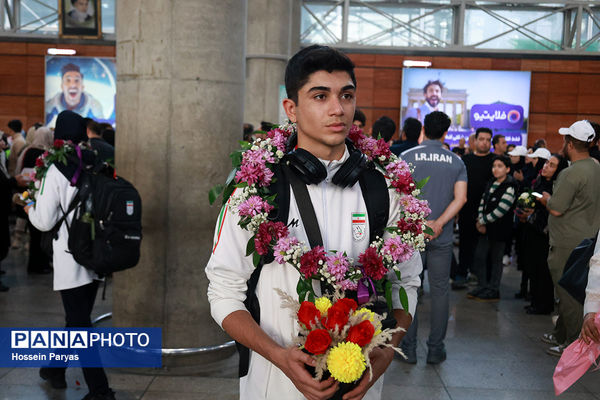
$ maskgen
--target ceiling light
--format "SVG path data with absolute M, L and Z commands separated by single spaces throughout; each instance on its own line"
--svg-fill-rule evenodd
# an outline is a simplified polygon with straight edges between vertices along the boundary
M 404 60 L 403 62 L 403 66 L 408 68 L 413 67 L 421 67 L 426 68 L 431 66 L 433 64 L 429 61 L 422 61 L 408 60 Z
M 47 49 L 47 54 L 52 55 L 74 55 L 76 54 L 76 50 L 72 49 L 48 48 L 50 49 Z

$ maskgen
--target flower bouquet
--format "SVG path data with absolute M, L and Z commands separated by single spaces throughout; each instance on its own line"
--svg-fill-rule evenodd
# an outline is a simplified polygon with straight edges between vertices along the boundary
M 400 328 L 383 328 L 382 323 L 385 316 L 372 312 L 367 304 L 359 307 L 356 301 L 342 297 L 339 292 L 331 299 L 325 296 L 317 298 L 314 302 L 306 301 L 300 303 L 282 291 L 278 290 L 283 306 L 292 310 L 297 319 L 299 327 L 299 335 L 296 340 L 296 344 L 306 352 L 312 355 L 317 364 L 312 372 L 316 380 L 323 380 L 331 376 L 341 384 L 333 399 L 341 399 L 342 395 L 352 390 L 368 368 L 372 378 L 369 355 L 373 349 L 380 346 L 389 347 L 402 354 L 400 350 L 389 344 L 393 334 L 404 330 Z
M 532 190 L 528 190 L 530 191 L 524 192 L 517 198 L 517 207 L 518 207 L 522 209 L 531 209 L 535 208 L 536 202 L 535 198 L 532 194 Z

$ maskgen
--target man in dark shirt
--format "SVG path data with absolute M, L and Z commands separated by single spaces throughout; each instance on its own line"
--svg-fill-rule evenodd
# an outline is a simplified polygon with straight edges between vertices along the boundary
M 595 122 L 589 121 L 593 128 L 595 132 L 595 138 L 591 145 L 589 150 L 590 156 L 600 162 L 600 152 L 598 144 L 600 137 L 600 124 L 599 124 Z
M 391 139 L 394 134 L 396 129 L 396 125 L 392 119 L 386 116 L 382 116 L 373 124 L 372 131 L 372 135 L 375 139 L 381 137 L 386 142 L 391 142 Z
M 421 133 L 422 125 L 420 121 L 414 118 L 407 118 L 404 123 L 402 130 L 401 136 L 401 140 L 394 142 L 390 149 L 392 152 L 398 156 L 403 152 L 418 145 L 418 140 Z
M 477 210 L 483 193 L 488 182 L 492 177 L 492 166 L 495 155 L 490 152 L 492 136 L 492 131 L 488 128 L 477 128 L 475 139 L 475 152 L 467 154 L 463 157 L 463 161 L 466 167 L 468 179 L 467 190 L 467 201 L 459 213 L 459 236 L 460 240 L 459 253 L 459 265 L 450 273 L 453 280 L 452 289 L 456 290 L 466 288 L 466 280 L 467 274 L 472 268 L 474 253 L 478 237 L 478 233 L 476 229 Z
M 89 139 L 90 146 L 96 151 L 100 160 L 110 163 L 114 164 L 114 147 L 112 146 L 103 139 L 101 135 L 101 126 L 90 118 L 87 122 L 87 135 Z

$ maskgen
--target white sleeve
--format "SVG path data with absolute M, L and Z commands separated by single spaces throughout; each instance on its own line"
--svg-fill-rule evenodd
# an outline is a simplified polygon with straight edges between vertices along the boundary
M 31 223 L 40 231 L 49 231 L 53 228 L 60 218 L 60 193 L 61 187 L 66 182 L 68 183 L 60 171 L 52 164 L 48 169 L 46 175 L 41 182 L 41 186 L 36 195 L 36 200 L 35 204 L 29 211 L 28 216 Z
M 590 312 L 600 312 L 600 233 L 599 233 L 593 257 L 590 259 L 588 281 L 586 288 L 586 296 L 584 304 L 584 315 Z
M 401 276 L 401 281 L 398 281 L 395 272 L 390 271 L 387 276 L 393 285 L 392 299 L 394 309 L 403 309 L 400 302 L 399 295 L 399 290 L 401 286 L 405 289 L 408 299 L 409 310 L 404 310 L 408 312 L 414 317 L 418 299 L 417 291 L 421 284 L 420 275 L 423 269 L 422 262 L 419 252 L 415 251 L 410 259 L 398 265 Z M 390 189 L 390 211 L 387 226 L 395 226 L 401 215 L 401 207 L 396 194 Z M 386 232 L 384 238 L 391 236 Z
M 222 327 L 222 321 L 231 313 L 238 310 L 247 310 L 243 303 L 246 298 L 247 282 L 254 270 L 251 256 L 246 257 L 246 246 L 251 236 L 250 232 L 242 229 L 238 224 L 239 216 L 232 213 L 226 205 L 222 210 L 216 225 L 211 256 L 205 270 L 209 283 L 207 295 L 210 305 L 212 318 Z

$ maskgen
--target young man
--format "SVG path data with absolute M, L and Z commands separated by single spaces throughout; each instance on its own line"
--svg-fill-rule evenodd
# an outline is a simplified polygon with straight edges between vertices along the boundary
M 401 158 L 415 167 L 414 174 L 416 181 L 429 177 L 429 181 L 424 191 L 424 197 L 428 202 L 432 211 L 429 217 L 428 225 L 434 232 L 432 239 L 421 254 L 422 260 L 427 269 L 431 294 L 431 312 L 430 333 L 427 343 L 428 347 L 427 364 L 437 364 L 447 359 L 444 343 L 448 321 L 449 307 L 449 280 L 453 246 L 453 226 L 454 218 L 467 200 L 467 172 L 464 164 L 459 156 L 443 148 L 442 145 L 451 123 L 450 118 L 442 112 L 434 111 L 425 117 L 424 131 L 426 139 L 422 144 L 405 151 L 401 154 Z M 416 363 L 417 325 L 417 318 L 415 317 L 402 343 L 402 347 L 409 363 Z
M 421 134 L 422 128 L 422 124 L 417 119 L 413 118 L 407 118 L 404 123 L 402 129 L 401 136 L 401 140 L 394 143 L 390 148 L 391 151 L 398 156 L 403 152 L 409 149 L 419 145 L 418 141 Z
M 242 302 L 246 299 L 247 282 L 254 270 L 251 257 L 246 257 L 246 244 L 252 235 L 238 226 L 238 215 L 227 213 L 214 239 L 218 239 L 206 269 L 209 281 L 208 296 L 214 319 L 232 338 L 251 349 L 249 373 L 240 379 L 240 399 L 328 399 L 337 391 L 338 385 L 332 378 L 318 383 L 307 371 L 306 365 L 314 365 L 312 358 L 293 344 L 293 339 L 298 333 L 298 327 L 289 311 L 281 308 L 281 300 L 274 289 L 281 289 L 294 298 L 299 275 L 293 266 L 272 262 L 263 266 L 255 291 L 260 307 L 260 324 L 256 323 Z M 346 251 L 354 260 L 369 244 L 365 237 L 355 238 L 352 233 L 352 213 L 367 211 L 359 183 L 343 188 L 332 183 L 332 177 L 350 156 L 345 140 L 352 124 L 355 107 L 356 82 L 353 71 L 354 65 L 345 55 L 332 48 L 314 45 L 301 50 L 288 63 L 285 80 L 288 98 L 283 102 L 289 120 L 297 125 L 298 146 L 316 157 L 326 170 L 327 177 L 319 183 L 307 185 L 308 194 L 314 209 L 325 250 Z M 402 282 L 394 281 L 394 285 L 404 287 L 408 295 L 410 310 L 402 310 L 398 299 L 394 299 L 394 315 L 400 327 L 408 328 L 414 312 L 422 267 L 418 254 L 414 254 L 410 260 L 400 266 Z M 394 357 L 392 349 L 377 349 L 372 353 L 373 381 L 365 374 L 356 388 L 346 395 L 348 399 L 380 399 L 383 382 L 381 377 Z M 308 244 L 307 235 L 292 191 L 290 191 L 288 222 L 294 220 L 300 223 L 289 225 L 290 234 Z M 395 224 L 401 210 L 392 192 L 386 191 L 390 199 L 388 226 Z M 398 345 L 403 335 L 394 335 L 393 344 Z M 393 273 L 387 277 L 394 280 Z
M 110 163 L 114 164 L 114 147 L 109 144 L 101 135 L 101 127 L 98 123 L 91 119 L 87 119 L 86 124 L 87 130 L 86 130 L 90 145 L 92 149 L 96 151 L 100 160 Z
M 492 140 L 492 144 L 494 149 L 494 154 L 497 155 L 501 156 L 506 154 L 508 144 L 507 143 L 504 135 L 498 134 L 494 136 Z
M 8 124 L 8 129 L 5 134 L 12 139 L 11 149 L 10 154 L 8 160 L 8 172 L 10 176 L 14 176 L 17 163 L 19 157 L 22 151 L 26 146 L 26 142 L 22 134 L 22 122 L 19 120 L 11 120 Z
M 543 342 L 556 345 L 547 350 L 548 354 L 560 356 L 564 348 L 577 339 L 582 326 L 583 306 L 558 284 L 570 254 L 583 239 L 595 237 L 600 227 L 600 165 L 589 156 L 589 148 L 595 137 L 594 129 L 587 120 L 576 121 L 568 128 L 560 128 L 559 133 L 564 136 L 563 154 L 571 161 L 571 165 L 560 173 L 554 185 L 553 194 L 544 192 L 541 201 L 549 211 L 548 223 L 550 248 L 548 258 L 548 264 L 559 302 L 559 317 L 553 332 L 542 337 Z
M 492 164 L 495 156 L 490 153 L 492 135 L 492 131 L 487 128 L 478 128 L 476 132 L 474 142 L 475 151 L 466 155 L 462 159 L 466 167 L 468 176 L 467 197 L 467 201 L 459 213 L 459 235 L 460 239 L 459 256 L 459 264 L 457 270 L 451 273 L 453 280 L 452 289 L 456 290 L 466 288 L 466 276 L 469 271 L 473 272 L 473 259 L 478 236 L 475 226 L 479 203 L 482 195 L 488 182 L 492 177 Z

